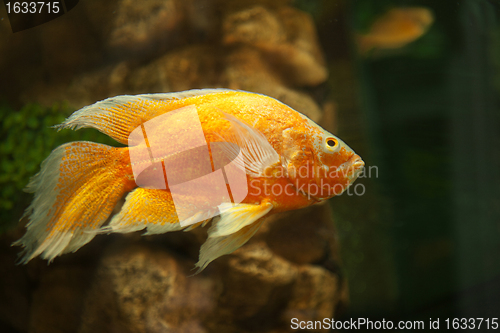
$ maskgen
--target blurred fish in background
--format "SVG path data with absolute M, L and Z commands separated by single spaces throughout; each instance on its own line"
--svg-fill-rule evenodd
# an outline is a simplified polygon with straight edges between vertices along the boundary
M 392 49 L 399 49 L 413 42 L 426 33 L 434 21 L 434 17 L 433 13 L 430 9 L 423 7 L 408 7 L 406 8 L 393 8 L 375 20 L 366 34 L 357 34 L 356 39 L 358 47 L 359 53 L 366 56 L 375 50 Z

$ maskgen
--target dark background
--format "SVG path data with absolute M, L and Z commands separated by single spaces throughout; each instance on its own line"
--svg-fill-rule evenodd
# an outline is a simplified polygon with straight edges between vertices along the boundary
M 352 1 L 345 19 L 348 27 L 361 31 L 376 13 L 394 5 L 426 6 L 435 13 L 435 21 L 426 35 L 406 47 L 401 54 L 375 58 L 355 58 L 351 79 L 357 83 L 356 96 L 341 110 L 339 134 L 347 140 L 362 146 L 366 164 L 378 166 L 378 178 L 364 180 L 368 193 L 359 199 L 344 197 L 331 201 L 334 213 L 338 219 L 343 257 L 350 286 L 351 305 L 344 317 L 388 318 L 398 320 L 424 320 L 441 318 L 441 326 L 445 318 L 497 317 L 500 312 L 500 157 L 500 103 L 499 96 L 500 54 L 499 3 L 494 1 Z M 323 42 L 333 68 L 336 59 L 344 57 L 329 41 L 328 33 L 320 28 Z M 340 90 L 334 94 L 340 102 L 344 100 Z

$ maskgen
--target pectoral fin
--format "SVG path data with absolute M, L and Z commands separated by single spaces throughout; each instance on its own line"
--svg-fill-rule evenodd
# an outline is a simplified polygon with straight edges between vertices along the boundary
M 263 217 L 270 212 L 273 206 L 270 202 L 264 202 L 259 205 L 249 204 L 238 204 L 234 205 L 229 203 L 220 205 L 219 208 L 222 211 L 220 220 L 214 221 L 208 232 L 208 240 L 201 246 L 199 260 L 196 266 L 198 269 L 197 273 L 203 270 L 212 261 L 223 255 L 231 253 L 243 245 L 252 237 L 262 224 Z
M 244 123 L 235 117 L 231 115 L 224 113 L 225 118 L 230 122 L 234 140 L 241 150 L 245 165 L 246 173 L 253 176 L 262 176 L 266 168 L 276 163 L 280 163 L 280 156 L 262 133 Z M 228 156 L 237 156 L 238 152 L 234 150 L 234 145 L 228 144 L 226 146 Z

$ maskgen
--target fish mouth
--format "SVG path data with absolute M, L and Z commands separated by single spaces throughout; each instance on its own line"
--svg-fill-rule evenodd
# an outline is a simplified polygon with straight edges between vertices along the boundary
M 364 161 L 363 161 L 359 155 L 354 154 L 354 155 L 350 157 L 350 158 L 346 164 L 347 165 L 349 166 L 350 171 L 347 176 L 349 183 L 350 184 L 355 181 L 362 171 L 365 165 Z
M 352 166 L 355 170 L 361 170 L 365 165 L 364 161 L 362 160 L 360 156 L 356 155 L 355 155 L 349 160 L 351 160 Z

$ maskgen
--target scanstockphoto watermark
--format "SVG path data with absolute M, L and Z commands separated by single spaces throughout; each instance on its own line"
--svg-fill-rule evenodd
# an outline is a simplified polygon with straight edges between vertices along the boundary
M 361 318 L 346 320 L 336 320 L 332 318 L 324 318 L 323 320 L 309 321 L 302 321 L 297 318 L 291 318 L 291 326 L 292 330 L 328 330 L 332 329 L 343 330 L 355 330 L 359 329 L 366 330 L 390 330 L 394 329 L 401 330 L 418 330 L 425 329 L 425 325 L 424 321 L 400 321 L 394 322 L 390 320 L 371 320 L 367 318 Z M 430 328 L 434 328 L 431 324 Z
M 437 330 L 441 329 L 450 330 L 491 330 L 496 330 L 500 327 L 499 322 L 499 318 L 477 317 L 473 318 L 447 318 L 443 320 L 439 318 L 429 318 L 429 320 L 407 320 L 395 321 L 383 319 L 379 320 L 372 320 L 368 318 L 353 318 L 346 320 L 337 320 L 333 318 L 325 318 L 322 320 L 308 321 L 300 320 L 297 318 L 292 318 L 290 324 L 292 330 L 328 330 L 332 329 L 341 330 L 400 330 Z

